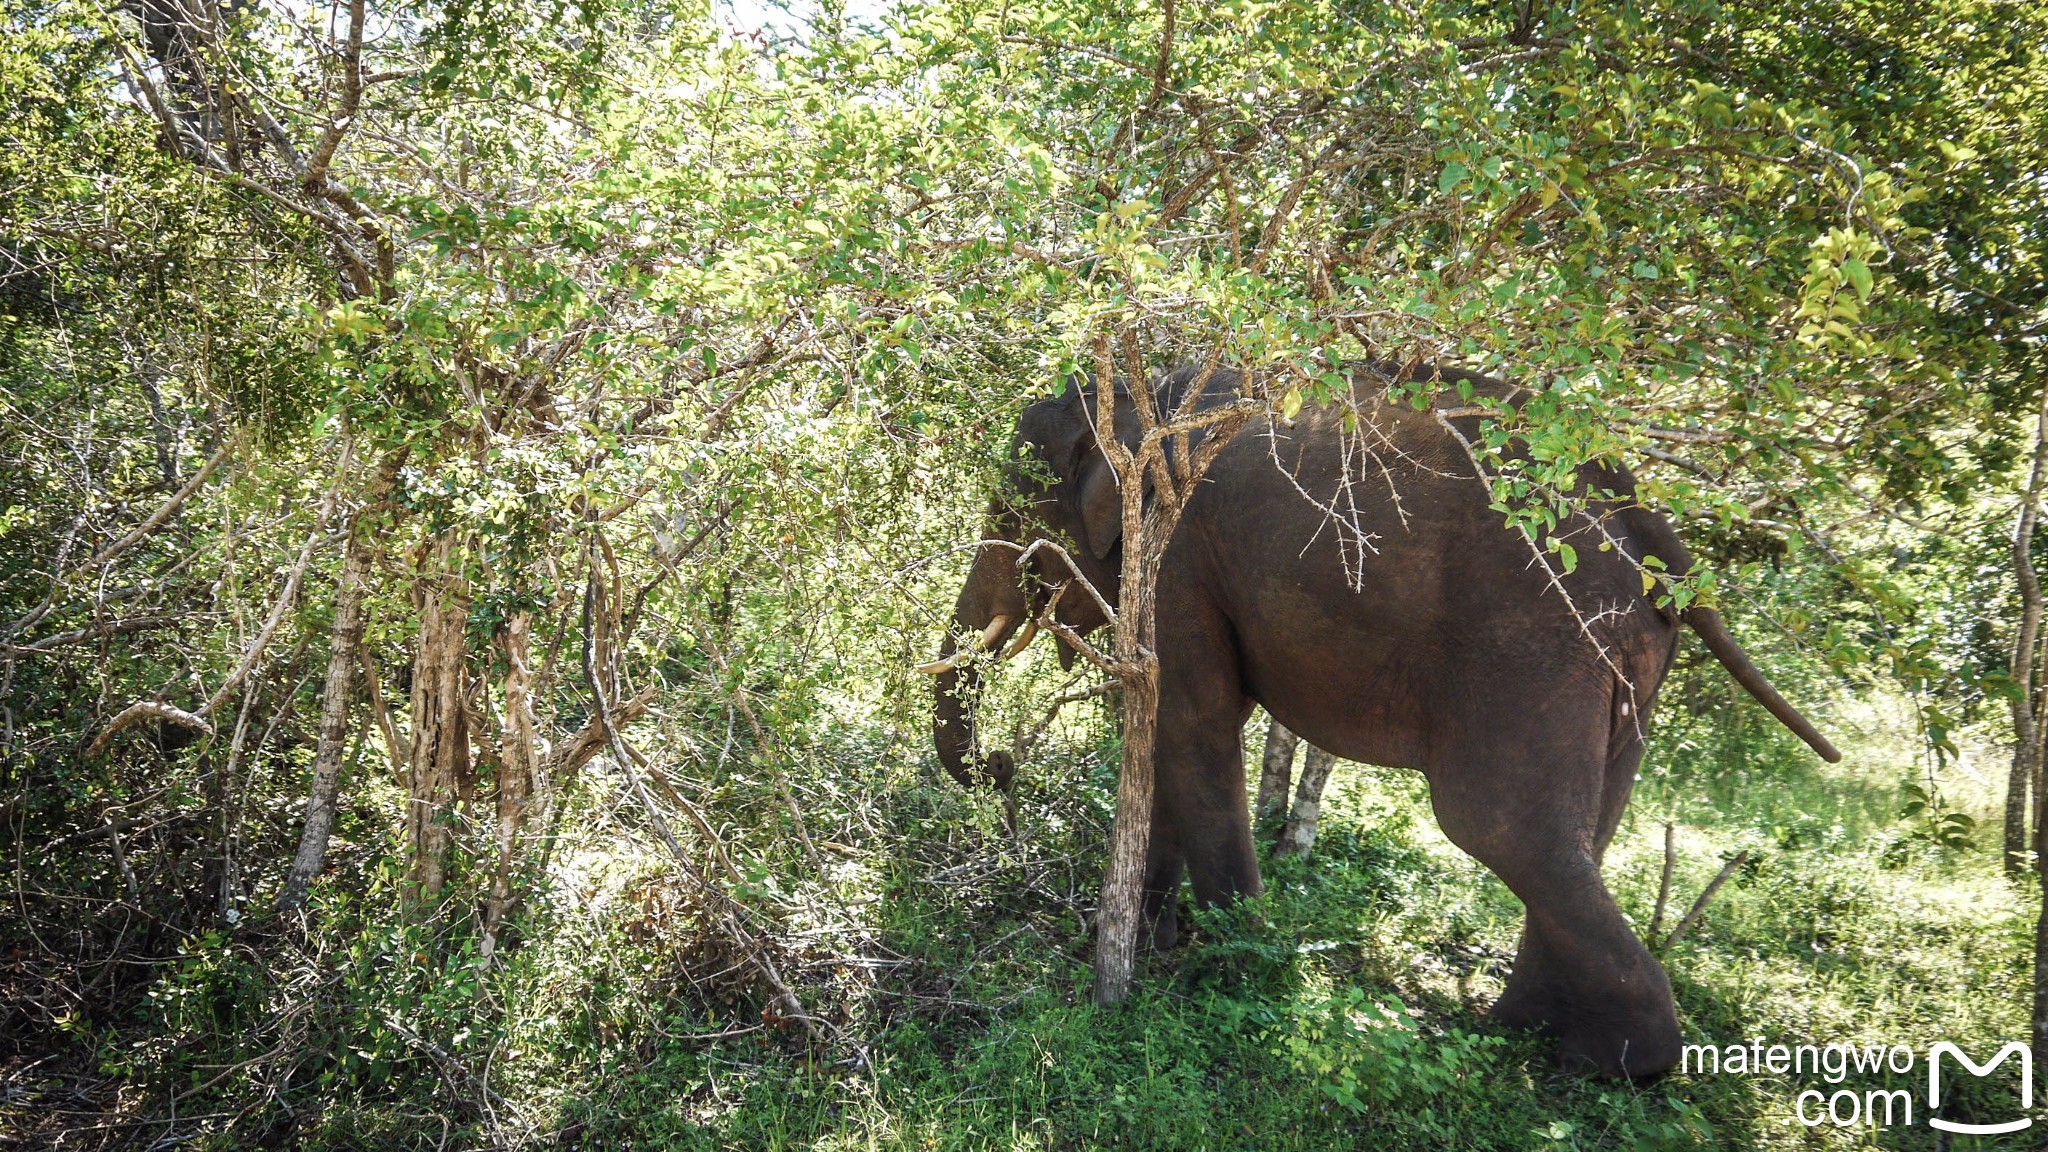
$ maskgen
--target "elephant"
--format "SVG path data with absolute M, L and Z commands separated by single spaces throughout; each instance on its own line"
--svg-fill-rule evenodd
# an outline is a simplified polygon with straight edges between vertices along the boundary
M 1526 909 L 1511 975 L 1489 1014 L 1499 1023 L 1551 1034 L 1561 1062 L 1611 1076 L 1656 1077 L 1678 1061 L 1682 1042 L 1669 977 L 1628 925 L 1602 878 L 1601 861 L 1622 817 L 1644 751 L 1645 725 L 1685 625 L 1757 701 L 1831 763 L 1840 753 L 1765 680 L 1712 608 L 1656 595 L 1652 578 L 1689 572 L 1693 561 L 1668 520 L 1640 503 L 1628 469 L 1596 462 L 1580 469 L 1575 514 L 1552 530 L 1577 553 L 1573 571 L 1502 515 L 1470 449 L 1481 433 L 1470 395 L 1521 404 L 1532 392 L 1449 365 L 1347 364 L 1352 405 L 1310 406 L 1292 420 L 1255 419 L 1218 452 L 1166 548 L 1157 577 L 1158 713 L 1144 916 L 1153 949 L 1175 945 L 1177 892 L 1184 876 L 1203 907 L 1258 894 L 1262 887 L 1248 810 L 1241 733 L 1255 703 L 1303 740 L 1346 760 L 1421 771 L 1442 832 L 1501 879 Z M 935 678 L 934 747 L 941 764 L 959 783 L 1012 787 L 1011 756 L 978 749 L 972 709 L 984 663 L 1023 650 L 1046 618 L 1081 636 L 1109 622 L 1094 597 L 1072 591 L 1078 573 L 1115 609 L 1121 549 L 1118 480 L 1095 439 L 1097 382 L 1081 376 L 1021 411 L 1007 469 L 932 673 Z M 1239 395 L 1238 371 L 1184 366 L 1151 382 L 1159 412 L 1172 411 L 1193 388 L 1197 411 Z M 1117 379 L 1116 435 L 1130 446 L 1140 437 L 1127 381 Z M 1416 381 L 1435 395 L 1423 408 L 1387 398 L 1393 381 Z

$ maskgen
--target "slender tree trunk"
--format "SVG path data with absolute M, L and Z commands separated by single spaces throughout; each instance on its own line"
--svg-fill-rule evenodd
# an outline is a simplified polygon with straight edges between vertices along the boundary
M 342 764 L 348 735 L 353 684 L 364 627 L 361 606 L 369 550 L 366 546 L 351 540 L 338 576 L 321 718 L 301 839 L 276 906 L 282 911 L 302 906 L 313 877 L 321 870 L 335 821 Z
M 2034 952 L 2034 993 L 2032 1009 L 2032 1046 L 2036 1073 L 2042 1077 L 2041 1088 L 2048 1093 L 2048 870 L 2042 869 L 2041 862 L 2048 859 L 2048 798 L 2037 788 L 2034 816 L 2035 821 L 2033 846 L 2039 874 L 2042 909 L 2037 921 Z
M 311 882 L 323 866 L 338 807 L 339 788 L 364 627 L 362 602 L 373 550 L 371 540 L 352 525 L 337 580 L 321 716 L 301 839 L 276 905 L 282 911 L 302 906 Z M 406 453 L 389 453 L 374 475 L 365 494 L 367 505 L 379 502 L 390 492 Z
M 2021 689 L 2014 706 L 2016 747 L 2012 786 L 2031 777 L 2033 816 L 2032 845 L 2042 907 L 2036 926 L 2034 957 L 2034 993 L 2031 1017 L 2033 1062 L 2048 1091 L 2048 788 L 2043 788 L 2042 748 L 2048 733 L 2042 709 L 2048 708 L 2048 696 L 2033 682 L 2032 669 L 2037 654 L 2030 642 L 2022 652 L 2016 644 L 2014 677 Z M 2015 532 L 2013 557 L 2023 602 L 2022 632 L 2038 632 L 2041 618 L 2041 590 L 2031 557 L 2032 521 L 2048 463 L 2048 387 L 2044 389 L 2036 430 L 2033 466 L 2021 516 L 2022 528 Z M 2012 799 L 2008 796 L 2008 861 L 2013 863 L 2011 815 Z M 2023 755 L 2031 758 L 2024 777 L 2019 760 Z
M 1117 803 L 1102 894 L 1094 966 L 1094 999 L 1101 1005 L 1120 1003 L 1129 993 L 1142 914 L 1154 786 L 1154 765 L 1160 673 L 1156 639 L 1156 593 L 1159 568 L 1186 504 L 1216 456 L 1250 417 L 1252 408 L 1241 405 L 1197 416 L 1195 411 L 1208 377 L 1194 383 L 1169 423 L 1162 421 L 1153 390 L 1145 382 L 1136 333 L 1122 333 L 1127 375 L 1141 439 L 1135 451 L 1117 438 L 1116 391 L 1108 332 L 1098 332 L 1095 341 L 1096 445 L 1114 470 L 1119 484 L 1122 551 L 1116 609 L 1114 665 L 1123 689 L 1123 748 Z M 1189 433 L 1204 429 L 1199 448 Z
M 1118 794 L 1103 888 L 1094 969 L 1094 998 L 1098 1004 L 1118 1004 L 1129 995 L 1144 900 L 1144 886 L 1153 802 L 1159 671 L 1156 649 L 1155 589 L 1156 562 L 1148 563 L 1139 468 L 1125 477 L 1123 508 L 1124 550 L 1116 625 L 1116 654 L 1122 686 L 1123 739 Z
M 234 910 L 234 896 L 237 888 L 236 869 L 236 841 L 238 801 L 242 791 L 241 766 L 249 723 L 259 699 L 262 681 L 260 676 L 246 684 L 224 764 L 216 771 L 211 802 L 218 816 L 218 868 L 213 887 L 218 913 L 224 918 Z
M 411 756 L 409 740 L 397 730 L 383 696 L 381 672 L 370 653 L 359 646 L 362 668 L 362 679 L 369 711 L 377 726 L 386 748 L 390 767 L 389 779 L 397 786 L 404 787 Z
M 2048 885 L 2043 885 L 2043 907 L 2037 925 L 2034 959 L 2035 990 L 2032 1017 L 2032 1051 L 2041 1091 L 2048 1094 Z
M 2023 612 L 2014 644 L 2010 671 L 2015 686 L 2011 706 L 2014 740 L 2005 811 L 2004 864 L 2008 875 L 2020 875 L 2027 843 L 2027 810 L 2039 768 L 2040 737 L 2034 676 L 2043 605 L 2040 583 L 2030 553 L 2037 520 L 2039 497 L 2048 460 L 2048 390 L 2044 390 L 2044 406 L 2037 424 L 2032 468 L 2012 538 L 2012 562 Z
M 1158 691 L 1158 663 L 1148 650 L 1122 662 L 1123 746 L 1116 808 L 1102 893 L 1094 971 L 1094 1000 L 1104 1005 L 1120 1003 L 1128 994 L 1134 969 L 1137 937 L 1143 912 L 1144 885 L 1153 800 Z M 1136 611 L 1130 580 L 1123 584 L 1119 614 Z
M 497 930 L 512 900 L 512 881 L 521 827 L 532 805 L 537 775 L 535 727 L 531 704 L 532 676 L 530 664 L 531 613 L 519 612 L 506 622 L 499 638 L 506 660 L 500 765 L 496 791 L 496 864 L 486 905 L 482 957 L 487 963 L 496 949 Z
M 1274 719 L 1270 722 L 1265 741 L 1260 780 L 1253 812 L 1254 827 L 1263 834 L 1277 834 L 1281 826 L 1292 782 L 1292 769 L 1299 738 Z
M 412 858 L 407 887 L 410 900 L 417 905 L 434 902 L 445 882 L 458 784 L 467 774 L 470 755 L 465 647 L 469 595 L 460 571 L 460 557 L 452 538 L 444 535 L 436 544 L 431 562 L 435 570 L 421 581 L 421 614 L 412 692 L 413 730 L 408 778 L 407 835 Z
M 1117 800 L 1102 891 L 1094 969 L 1094 1000 L 1103 1005 L 1120 1003 L 1129 993 L 1141 920 L 1153 798 L 1159 673 L 1155 624 L 1157 558 L 1146 532 L 1144 489 L 1149 447 L 1134 456 L 1115 436 L 1115 380 L 1106 332 L 1096 339 L 1097 442 L 1120 477 L 1122 556 L 1115 631 L 1115 656 L 1122 687 L 1123 740 Z M 1132 398 L 1145 425 L 1151 424 L 1152 400 L 1134 374 L 1131 383 Z M 1155 531 L 1165 517 L 1155 513 Z
M 1276 853 L 1285 856 L 1309 856 L 1315 839 L 1319 815 L 1320 798 L 1335 762 L 1333 754 L 1311 745 L 1306 756 L 1293 805 Z

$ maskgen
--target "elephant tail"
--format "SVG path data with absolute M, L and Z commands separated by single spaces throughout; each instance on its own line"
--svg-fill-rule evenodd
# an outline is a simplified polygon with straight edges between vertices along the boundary
M 1742 687 L 1771 714 L 1830 764 L 1841 761 L 1841 753 L 1775 689 L 1729 632 L 1720 614 L 1712 608 L 1697 605 L 1687 608 L 1680 616 Z M 1692 557 L 1666 518 L 1638 505 L 1623 513 L 1636 539 L 1665 563 L 1666 570 L 1677 575 L 1692 568 Z
M 1731 634 L 1717 611 L 1703 606 L 1694 606 L 1683 612 L 1683 618 L 1717 659 L 1753 698 L 1826 761 L 1833 764 L 1841 760 L 1841 753 L 1777 691 L 1750 659 Z

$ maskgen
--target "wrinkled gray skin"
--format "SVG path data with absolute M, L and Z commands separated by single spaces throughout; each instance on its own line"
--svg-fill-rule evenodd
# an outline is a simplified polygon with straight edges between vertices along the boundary
M 1246 805 L 1241 729 L 1256 702 L 1305 740 L 1345 759 L 1422 771 L 1443 832 L 1497 874 L 1524 903 L 1528 917 L 1512 975 L 1491 1015 L 1556 1035 L 1563 1060 L 1611 1075 L 1660 1075 L 1679 1059 L 1680 1037 L 1668 977 L 1624 921 L 1600 874 L 1601 860 L 1631 793 L 1649 711 L 1686 623 L 1758 699 L 1830 760 L 1835 751 L 1765 683 L 1710 610 L 1660 611 L 1628 557 L 1656 556 L 1677 573 L 1691 560 L 1664 518 L 1625 501 L 1591 500 L 1588 518 L 1559 527 L 1579 562 L 1562 584 L 1596 640 L 1545 576 L 1524 536 L 1503 524 L 1463 449 L 1431 413 L 1371 402 L 1386 381 L 1355 368 L 1364 421 L 1344 494 L 1344 436 L 1334 411 L 1305 411 L 1291 428 L 1258 420 L 1219 455 L 1175 534 L 1158 579 L 1160 698 L 1146 912 L 1153 946 L 1170 947 L 1178 937 L 1174 895 L 1184 875 L 1205 907 L 1262 891 Z M 1115 605 L 1120 543 L 1115 479 L 1093 440 L 1094 393 L 1076 385 L 1023 411 L 1013 449 L 1012 498 L 992 505 L 982 545 L 955 607 L 953 635 L 976 636 L 998 615 L 1012 618 L 1001 644 L 1069 572 L 1045 554 L 1020 574 L 1017 548 L 1044 534 L 1068 543 L 1083 573 Z M 977 672 L 972 664 L 936 680 L 935 751 L 956 780 L 1008 787 L 1015 768 L 1005 752 L 979 753 L 970 708 Z M 1295 485 L 1321 504 L 1346 509 L 1377 550 L 1351 556 L 1361 587 L 1349 582 L 1337 528 Z M 1069 588 L 1056 614 L 1082 634 L 1107 622 L 1085 594 Z M 1587 469 L 1581 477 L 1593 492 L 1633 493 L 1626 471 Z M 1464 379 L 1490 395 L 1512 395 L 1506 384 L 1450 370 L 1432 370 L 1448 385 Z M 1154 385 L 1169 408 L 1197 373 L 1183 369 Z M 1202 403 L 1234 394 L 1237 377 L 1217 372 Z M 1119 403 L 1119 439 L 1136 441 L 1129 403 Z M 1476 440 L 1476 418 L 1451 423 Z M 1462 403 L 1446 391 L 1439 410 Z

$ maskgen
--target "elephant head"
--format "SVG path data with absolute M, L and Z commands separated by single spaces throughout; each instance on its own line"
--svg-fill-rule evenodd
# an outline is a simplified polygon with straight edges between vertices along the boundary
M 981 753 L 975 731 L 974 700 L 980 684 L 979 655 L 997 650 L 1005 660 L 1028 647 L 1048 606 L 1058 622 L 1082 636 L 1108 622 L 1094 596 L 1075 582 L 1076 569 L 1113 609 L 1116 603 L 1121 521 L 1116 476 L 1094 440 L 1092 391 L 1075 379 L 1061 396 L 1033 403 L 1021 414 L 1006 476 L 1007 492 L 991 504 L 973 565 L 956 601 L 949 630 L 937 659 L 919 669 L 935 676 L 934 745 L 942 766 L 963 786 L 983 780 L 1007 792 L 1016 769 L 1009 752 Z M 1070 667 L 1076 653 L 1062 639 L 1059 654 L 1063 667 Z M 1135 437 L 1136 429 L 1119 420 L 1119 433 Z M 1059 544 L 1059 549 L 1031 547 L 1042 539 Z

